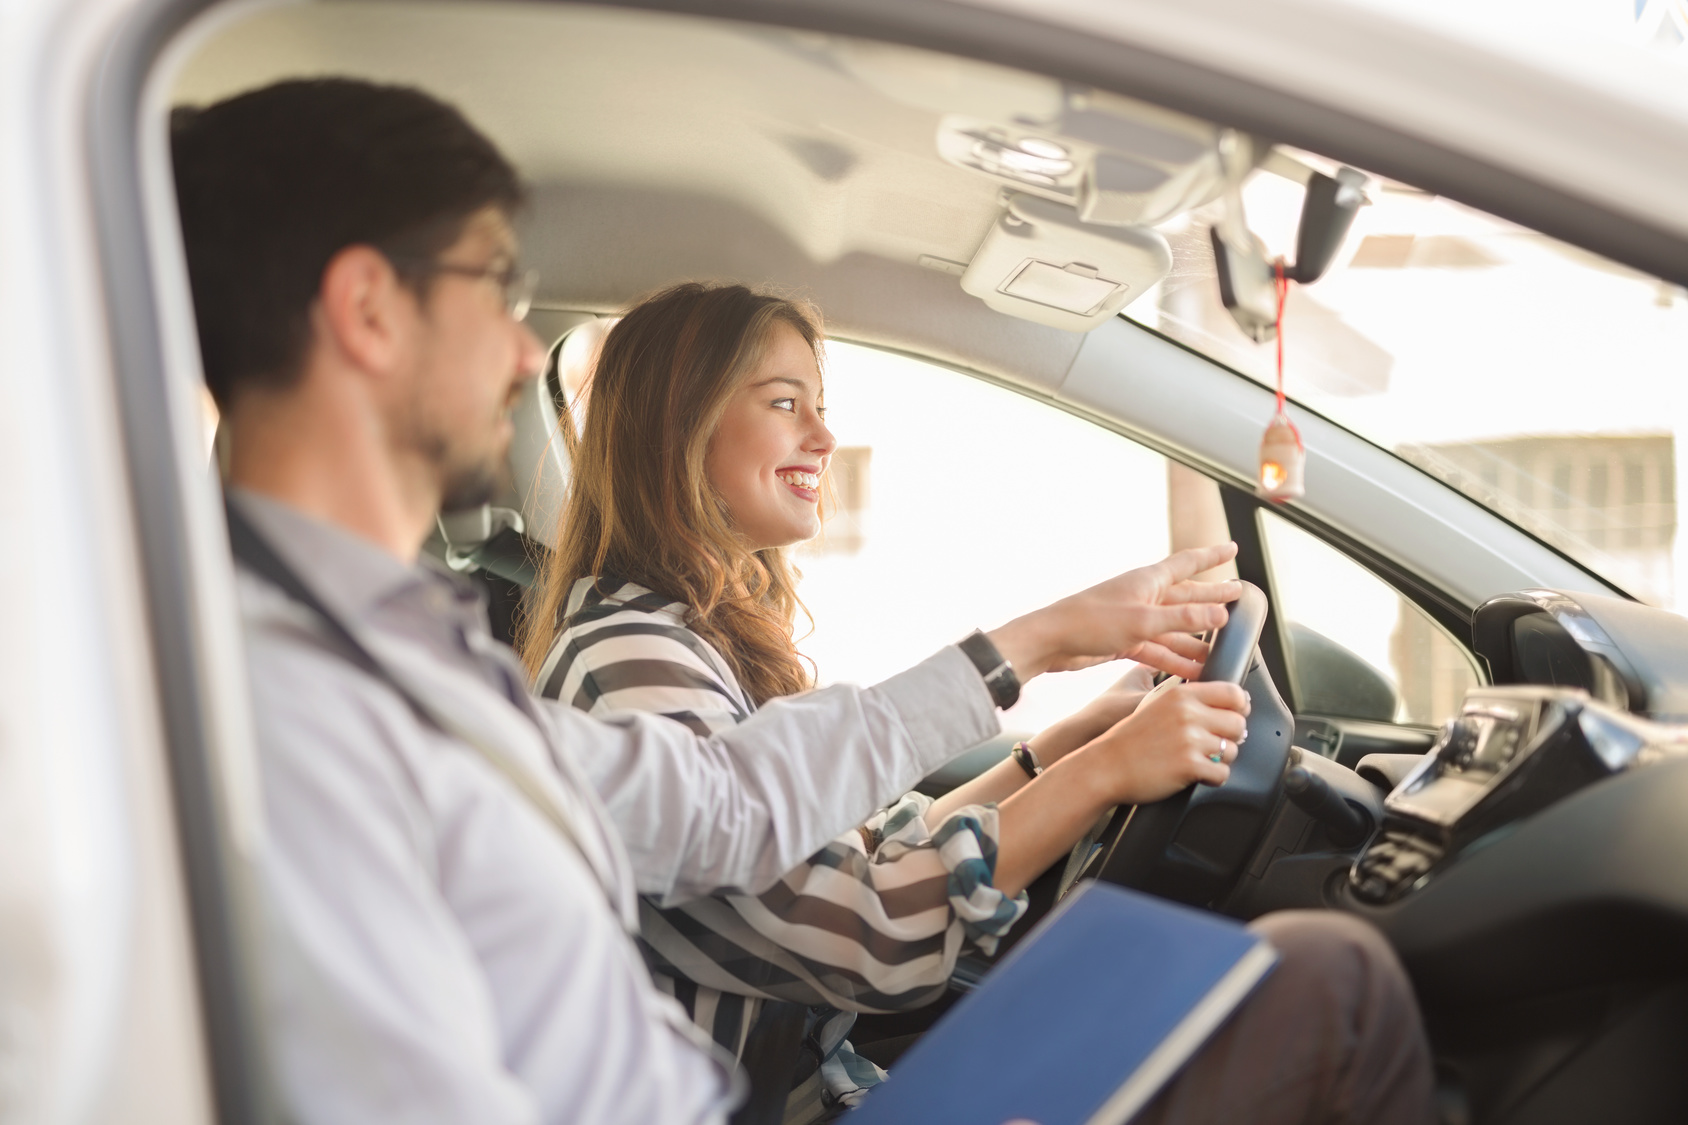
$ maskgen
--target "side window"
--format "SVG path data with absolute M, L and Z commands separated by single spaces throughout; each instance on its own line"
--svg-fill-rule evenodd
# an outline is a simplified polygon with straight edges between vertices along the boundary
M 814 621 L 812 633 L 799 614 L 797 646 L 817 664 L 819 682 L 876 683 L 978 627 L 989 628 L 1127 569 L 1156 561 L 1168 551 L 1168 470 L 1165 458 L 1109 430 L 1020 393 L 914 358 L 835 341 L 829 343 L 825 376 L 826 420 L 838 443 L 830 472 L 833 513 L 819 538 L 799 548 L 794 560 L 803 573 L 798 590 Z M 1124 664 L 1038 677 L 1004 720 L 1005 731 L 1030 734 L 1088 701 L 1126 671 Z
M 1258 513 L 1277 610 L 1284 625 L 1298 713 L 1421 725 L 1436 725 L 1456 712 L 1467 689 L 1481 682 L 1469 653 L 1415 605 L 1350 558 L 1272 512 Z

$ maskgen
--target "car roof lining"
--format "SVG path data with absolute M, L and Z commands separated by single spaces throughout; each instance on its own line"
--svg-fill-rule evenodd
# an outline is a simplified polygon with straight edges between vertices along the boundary
M 727 202 L 682 194 L 584 185 L 538 190 L 534 220 L 523 225 L 524 255 L 556 282 L 546 285 L 544 305 L 607 312 L 619 310 L 642 295 L 681 280 L 734 281 L 816 301 L 823 313 L 829 335 L 912 353 L 1045 391 L 1061 383 L 1084 336 L 998 314 L 960 289 L 954 276 L 866 252 L 855 252 L 817 263 L 765 219 Z M 570 263 L 592 262 L 590 269 L 570 269 Z M 642 232 L 637 240 L 623 237 L 630 228 Z
M 834 333 L 1042 388 L 1059 384 L 1083 337 L 994 312 L 961 290 L 953 263 L 966 263 L 1002 211 L 1000 183 L 940 160 L 933 142 L 941 113 L 890 96 L 851 68 L 848 49 L 925 56 L 902 48 L 856 46 L 831 37 L 691 18 L 595 8 L 440 3 L 416 7 L 361 1 L 270 9 L 223 28 L 185 65 L 175 84 L 179 100 L 202 103 L 288 75 L 343 73 L 417 84 L 461 106 L 515 161 L 533 186 L 532 205 L 522 224 L 524 256 L 541 269 L 540 307 L 614 311 L 661 287 L 687 278 L 738 281 L 817 301 Z M 1062 96 L 1056 81 L 952 59 L 972 97 L 1030 106 Z M 685 96 L 658 96 L 664 83 Z
M 921 270 L 918 261 L 966 263 L 1001 210 L 1000 184 L 939 160 L 933 139 L 939 114 L 891 94 L 856 54 L 920 55 L 915 48 L 866 44 L 816 32 L 640 9 L 699 7 L 682 1 L 599 6 L 345 0 L 338 3 L 282 6 L 225 22 L 179 73 L 175 89 L 184 100 L 205 101 L 285 75 L 346 73 L 419 84 L 461 105 L 515 160 L 537 189 L 524 234 L 530 257 L 542 268 L 541 301 L 558 307 L 614 309 L 681 278 L 738 280 L 816 299 L 838 333 L 1043 388 L 1058 382 L 1083 339 L 982 309 L 948 273 Z M 1548 187 L 1491 167 L 1473 178 L 1455 155 L 1417 138 L 1342 119 L 1339 110 L 1299 105 L 1269 91 L 1234 97 L 1239 80 L 1109 42 L 1112 86 L 1158 84 L 1157 100 L 1341 156 L 1438 191 L 1437 174 L 1453 172 L 1450 195 L 1553 233 L 1576 221 L 1580 205 Z M 1669 278 L 1688 279 L 1688 240 L 1616 220 L 1585 245 Z M 957 70 L 956 84 L 1034 112 L 1056 80 L 951 56 L 927 56 Z M 915 40 L 947 4 L 867 5 L 857 13 L 868 27 L 889 22 Z M 708 5 L 788 24 L 827 22 L 826 3 Z M 986 56 L 1034 59 L 1056 29 L 1029 25 L 1013 48 L 995 40 Z M 1017 22 L 1010 13 L 977 11 L 947 33 L 986 38 Z M 1083 49 L 1063 53 L 1063 76 L 1088 65 Z M 1142 66 L 1122 75 L 1121 56 L 1142 55 Z

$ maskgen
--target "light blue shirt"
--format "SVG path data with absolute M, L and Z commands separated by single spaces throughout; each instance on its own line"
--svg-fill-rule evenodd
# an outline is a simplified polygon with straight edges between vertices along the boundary
M 744 724 L 706 739 L 659 717 L 629 713 L 602 720 L 528 695 L 520 663 L 490 636 L 479 595 L 429 566 L 407 567 L 364 540 L 250 493 L 235 494 L 243 512 L 368 649 L 457 727 L 529 768 L 570 824 L 576 847 L 476 751 L 421 719 L 393 689 L 347 661 L 313 615 L 249 573 L 239 576 L 267 821 L 261 864 L 267 934 L 262 983 L 272 1057 L 290 1116 L 304 1124 L 720 1122 L 731 1100 L 732 1074 L 675 1002 L 657 992 L 626 931 L 637 892 L 674 902 L 728 888 L 754 894 L 958 753 L 998 732 L 996 713 L 973 665 L 954 647 L 871 689 L 835 686 L 771 704 Z

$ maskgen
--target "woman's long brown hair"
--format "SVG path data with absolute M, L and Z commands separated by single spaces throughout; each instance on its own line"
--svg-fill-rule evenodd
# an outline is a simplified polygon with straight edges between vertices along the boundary
M 765 352 L 777 324 L 795 328 L 821 358 L 823 336 L 818 312 L 811 306 L 754 292 L 744 287 L 687 283 L 663 291 L 631 309 L 605 337 L 592 375 L 581 434 L 572 444 L 572 480 L 553 555 L 540 570 L 536 601 L 523 629 L 522 656 L 532 675 L 539 674 L 572 587 L 582 578 L 597 575 L 606 594 L 621 581 L 632 581 L 689 606 L 688 624 L 720 651 L 756 703 L 810 688 L 813 676 L 793 643 L 797 577 L 782 548 L 750 550 L 705 474 L 705 453 L 728 401 Z

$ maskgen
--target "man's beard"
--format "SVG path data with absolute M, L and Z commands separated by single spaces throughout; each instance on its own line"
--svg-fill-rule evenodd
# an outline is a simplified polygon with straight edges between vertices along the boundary
M 409 420 L 407 444 L 421 454 L 438 472 L 441 491 L 440 509 L 447 512 L 474 508 L 491 502 L 505 491 L 510 477 L 505 443 L 471 456 L 455 446 L 446 426 L 422 416 L 420 411 Z
M 458 467 L 445 476 L 442 483 L 441 510 L 447 512 L 463 510 L 488 504 L 502 493 L 507 474 L 507 465 L 503 457 Z

